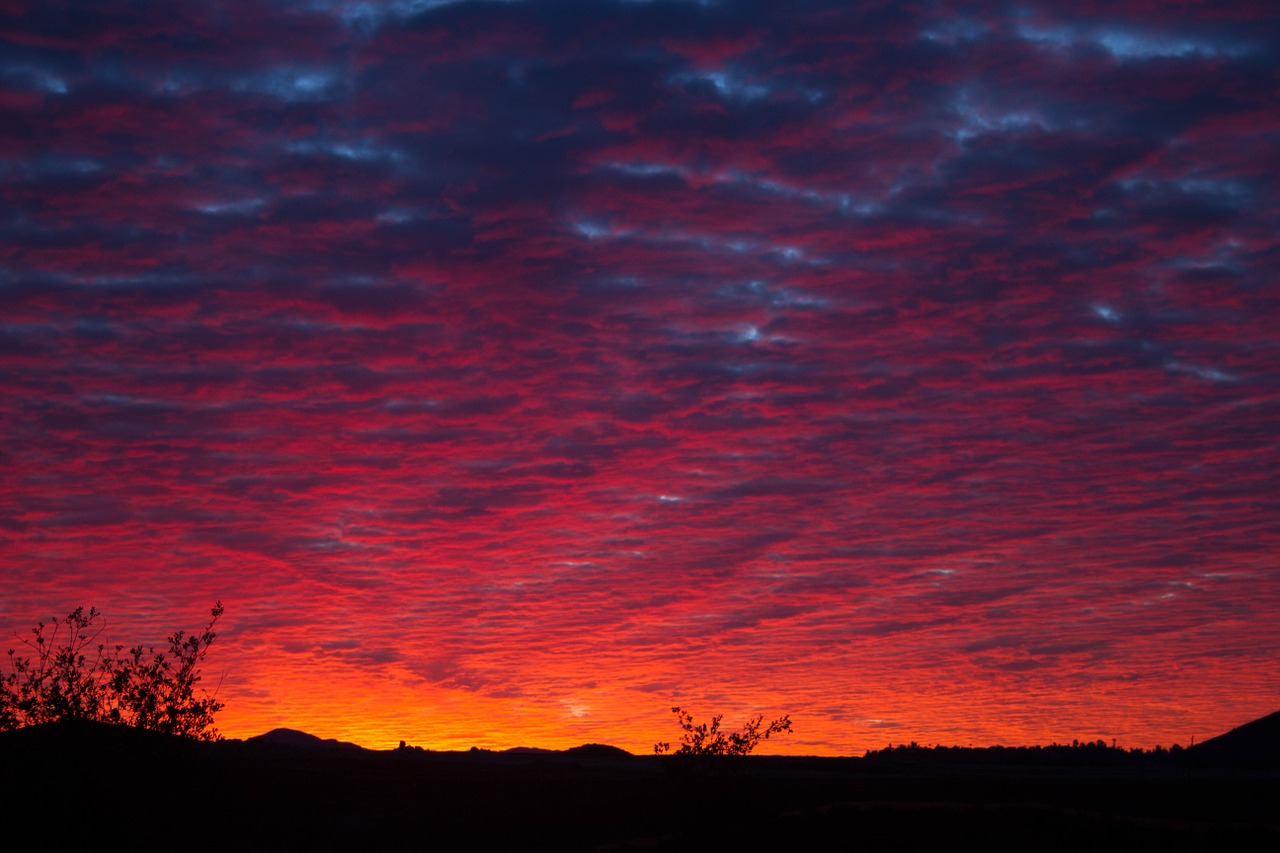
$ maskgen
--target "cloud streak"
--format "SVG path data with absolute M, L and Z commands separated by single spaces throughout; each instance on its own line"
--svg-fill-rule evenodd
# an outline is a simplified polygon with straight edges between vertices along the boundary
M 1280 23 L 1268 5 L 1034 4 L 1015 12 L 952 5 L 810 4 L 785 15 L 766 4 L 492 3 L 134 4 L 75 8 L 14 2 L 0 12 L 0 210 L 0 563 L 9 586 L 0 623 L 18 629 L 85 601 L 109 613 L 115 631 L 160 636 L 222 597 L 225 731 L 247 735 L 281 723 L 377 745 L 568 745 L 602 738 L 639 750 L 662 735 L 671 703 L 736 714 L 791 712 L 798 731 L 781 749 L 841 753 L 901 740 L 973 742 L 1112 737 L 1137 745 L 1208 735 L 1275 709 L 1279 539 L 1275 426 L 1280 421 L 1274 96 Z

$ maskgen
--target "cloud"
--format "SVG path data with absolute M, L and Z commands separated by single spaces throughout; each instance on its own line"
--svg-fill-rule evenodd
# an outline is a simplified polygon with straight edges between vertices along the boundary
M 1267 4 L 1037 4 L 1008 12 L 935 5 L 592 3 L 233 3 L 207 14 L 169 4 L 97 4 L 72 16 L 55 4 L 12 4 L 0 20 L 0 140 L 0 525 L 0 563 L 17 591 L 0 611 L 13 629 L 89 598 L 127 630 L 226 600 L 227 732 L 251 734 L 275 720 L 328 736 L 452 743 L 451 723 L 503 744 L 601 739 L 644 748 L 671 701 L 809 712 L 807 750 L 864 749 L 884 720 L 914 738 L 1029 740 L 1053 738 L 1031 709 L 1051 704 L 1080 731 L 1122 717 L 1121 740 L 1167 743 L 1169 695 L 1179 696 L 1182 727 L 1207 735 L 1272 709 L 1275 522 L 1277 181 L 1273 171 L 1275 16 Z M 352 694 L 387 697 L 374 713 L 312 692 L 320 671 Z

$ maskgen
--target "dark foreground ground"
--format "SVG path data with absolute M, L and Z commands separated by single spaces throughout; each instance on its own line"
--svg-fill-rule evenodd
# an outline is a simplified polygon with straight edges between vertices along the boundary
M 757 757 L 689 774 L 672 773 L 666 759 L 621 756 L 602 749 L 538 754 L 386 752 L 231 742 L 207 747 L 179 744 L 133 732 L 14 732 L 0 739 L 0 808 L 10 840 L 30 830 L 42 849 L 291 850 L 339 849 L 688 850 L 716 849 L 879 850 L 1280 850 L 1280 771 L 1240 765 L 1087 767 L 1026 766 L 968 761 L 830 759 Z

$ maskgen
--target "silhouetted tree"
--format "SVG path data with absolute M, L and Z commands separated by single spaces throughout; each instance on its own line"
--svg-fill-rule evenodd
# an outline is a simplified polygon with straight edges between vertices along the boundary
M 220 601 L 211 610 L 211 620 L 201 633 L 188 636 L 182 630 L 168 637 L 168 651 L 156 651 L 153 647 L 135 646 L 124 653 L 124 647 L 95 643 L 99 633 L 92 625 L 101 614 L 95 608 L 78 607 L 64 619 L 49 626 L 40 622 L 22 642 L 31 652 L 31 656 L 18 655 L 15 649 L 8 650 L 9 671 L 0 675 L 0 731 L 43 723 L 77 719 L 123 724 L 193 739 L 217 739 L 214 716 L 224 705 L 196 688 L 201 679 L 199 666 L 217 635 L 213 628 L 224 611 Z M 65 639 L 58 645 L 59 634 L 66 630 Z
M 761 715 L 751 718 L 741 732 L 726 732 L 721 730 L 722 715 L 713 716 L 710 723 L 694 724 L 692 715 L 678 706 L 671 709 L 676 716 L 683 733 L 679 747 L 674 752 L 674 757 L 680 760 L 682 766 L 696 770 L 703 770 L 721 757 L 749 755 L 763 740 L 769 739 L 771 735 L 790 732 L 792 725 L 788 714 L 774 720 L 765 726 Z M 672 753 L 672 745 L 667 742 L 659 742 L 654 745 L 654 754 L 661 755 Z

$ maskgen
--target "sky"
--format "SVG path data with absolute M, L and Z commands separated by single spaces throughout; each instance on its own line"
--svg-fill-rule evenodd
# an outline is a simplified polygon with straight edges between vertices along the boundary
M 678 737 L 673 705 L 730 724 L 790 714 L 795 732 L 766 745 L 773 752 L 851 755 L 892 743 L 1015 744 L 1102 738 L 1141 747 L 1203 739 L 1280 708 L 1280 9 L 1270 0 L 1219 2 L 436 2 L 416 0 L 0 2 L 0 633 L 13 636 L 83 604 L 104 611 L 104 639 L 130 644 L 203 627 L 216 600 L 227 608 L 203 672 L 227 737 L 287 726 L 376 747 L 492 748 L 608 742 L 640 753 Z

